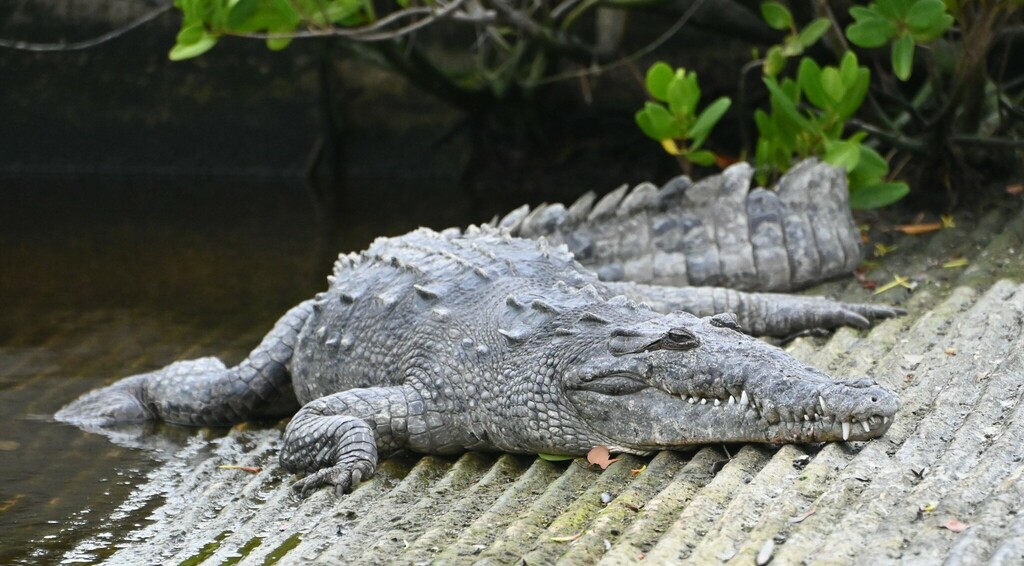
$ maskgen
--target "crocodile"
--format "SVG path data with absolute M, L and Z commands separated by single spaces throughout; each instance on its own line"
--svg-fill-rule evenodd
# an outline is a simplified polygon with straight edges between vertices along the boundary
M 795 360 L 780 348 L 739 331 L 746 324 L 777 335 L 809 327 L 861 324 L 899 314 L 889 307 L 839 303 L 819 298 L 716 289 L 695 292 L 632 282 L 604 282 L 576 261 L 565 245 L 551 246 L 545 239 L 514 238 L 506 229 L 485 226 L 439 232 L 423 228 L 397 238 L 379 238 L 363 253 L 338 256 L 327 290 L 289 310 L 245 360 L 230 368 L 215 358 L 180 361 L 153 372 L 128 377 L 73 401 L 56 414 L 56 419 L 96 431 L 119 423 L 158 420 L 185 425 L 226 425 L 252 419 L 293 415 L 285 430 L 279 463 L 302 477 L 294 485 L 304 496 L 326 485 L 342 493 L 372 475 L 380 457 L 405 449 L 420 453 L 449 454 L 469 450 L 578 455 L 602 445 L 614 452 L 642 454 L 698 444 L 728 442 L 804 443 L 876 438 L 888 430 L 899 404 L 895 394 L 866 378 L 836 380 Z M 658 305 L 666 309 L 731 310 L 701 317 L 681 311 L 656 312 Z M 636 301 L 650 296 L 652 306 Z
M 694 183 L 686 176 L 676 177 L 659 188 L 649 182 L 638 185 L 630 192 L 625 184 L 598 200 L 593 191 L 585 194 L 569 207 L 559 203 L 520 207 L 493 224 L 509 229 L 513 235 L 530 238 L 543 236 L 554 244 L 565 243 L 576 258 L 606 281 L 629 281 L 680 286 L 722 286 L 740 290 L 793 291 L 828 279 L 851 274 L 862 261 L 860 232 L 850 213 L 847 176 L 842 170 L 810 158 L 792 167 L 778 182 L 774 190 L 750 187 L 754 171 L 748 163 L 733 164 L 722 173 Z

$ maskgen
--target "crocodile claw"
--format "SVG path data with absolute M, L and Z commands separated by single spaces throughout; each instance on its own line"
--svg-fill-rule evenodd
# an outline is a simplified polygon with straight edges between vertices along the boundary
M 885 305 L 864 304 L 850 303 L 839 303 L 839 308 L 842 309 L 844 315 L 843 324 L 859 328 L 869 328 L 873 322 L 885 319 L 893 318 L 906 315 L 907 311 L 901 308 Z
M 325 486 L 332 485 L 337 496 L 341 496 L 349 492 L 364 479 L 364 471 L 357 466 L 339 464 L 334 466 L 318 470 L 293 483 L 292 489 L 299 492 L 300 497 L 305 498 Z

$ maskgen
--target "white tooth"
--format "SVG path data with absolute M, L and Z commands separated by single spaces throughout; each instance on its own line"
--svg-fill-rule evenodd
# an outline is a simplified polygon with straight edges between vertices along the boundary
M 884 416 L 882 418 L 883 425 L 888 423 L 888 417 Z
M 827 411 L 825 405 L 824 399 L 820 394 L 819 397 L 819 403 L 823 413 Z
M 844 441 L 848 440 L 851 430 L 851 423 L 848 421 L 843 421 L 842 424 L 842 437 Z
M 688 403 L 690 404 L 694 404 L 696 403 L 696 399 L 693 397 L 689 397 L 688 399 Z
M 716 406 L 716 407 L 721 405 L 721 401 L 720 400 L 716 398 L 714 401 L 714 406 Z
M 866 420 L 864 421 L 860 421 L 860 423 L 865 433 L 869 433 L 870 431 L 870 427 L 867 421 Z
M 728 403 L 731 404 L 735 404 L 736 402 L 735 396 L 731 395 L 729 397 Z
M 740 403 L 741 406 L 745 406 L 749 404 L 749 399 L 746 391 L 744 389 L 741 394 Z
M 707 404 L 707 400 L 706 398 L 702 398 L 700 401 L 700 404 L 705 405 Z
M 803 418 L 805 422 L 806 422 L 810 421 L 810 417 L 806 414 L 804 414 Z

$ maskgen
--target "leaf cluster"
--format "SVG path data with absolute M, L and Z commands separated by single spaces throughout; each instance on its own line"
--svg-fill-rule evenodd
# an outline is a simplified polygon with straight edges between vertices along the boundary
M 885 181 L 889 171 L 888 163 L 873 149 L 863 143 L 867 136 L 866 132 L 857 132 L 844 138 L 848 122 L 860 107 L 869 89 L 870 71 L 859 64 L 854 52 L 847 52 L 838 66 L 821 67 L 810 57 L 801 58 L 796 79 L 784 78 L 781 82 L 772 76 L 762 77 L 769 94 L 769 111 L 756 110 L 754 117 L 759 133 L 755 154 L 759 180 L 764 184 L 770 175 L 786 170 L 795 159 L 819 156 L 832 165 L 845 168 L 849 174 L 851 207 L 856 208 L 873 208 L 890 204 L 906 195 L 910 188 L 904 183 Z
M 855 6 L 850 9 L 850 14 L 856 21 L 846 29 L 846 36 L 855 45 L 865 48 L 879 47 L 891 42 L 891 62 L 895 75 L 904 82 L 910 78 L 913 68 L 915 45 L 931 43 L 945 34 L 953 25 L 954 17 L 946 11 L 945 3 L 941 0 L 879 0 L 867 6 Z
M 375 17 L 370 0 L 175 0 L 175 6 L 183 12 L 183 24 L 168 58 L 177 61 L 197 57 L 211 49 L 223 35 L 253 34 L 269 34 L 265 39 L 269 49 L 277 51 L 286 48 L 293 39 L 290 35 L 298 29 L 300 24 L 323 28 L 335 25 L 350 27 L 366 23 Z
M 681 68 L 673 71 L 668 64 L 659 61 L 648 70 L 645 81 L 648 92 L 657 102 L 648 102 L 635 116 L 636 123 L 646 135 L 661 143 L 669 153 L 699 165 L 711 165 L 714 161 L 714 154 L 701 148 L 713 129 L 731 105 L 731 99 L 721 96 L 699 113 L 696 111 L 702 94 L 695 72 Z

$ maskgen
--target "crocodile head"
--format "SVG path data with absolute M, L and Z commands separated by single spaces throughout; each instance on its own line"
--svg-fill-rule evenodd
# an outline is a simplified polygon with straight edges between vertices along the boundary
M 700 318 L 680 313 L 654 316 L 640 322 L 606 326 L 604 332 L 562 373 L 565 395 L 576 418 L 609 442 L 609 447 L 628 452 L 645 452 L 688 445 L 718 442 L 795 443 L 871 439 L 882 435 L 889 427 L 899 406 L 896 395 L 867 379 L 838 381 L 796 360 L 781 349 L 741 333 L 732 314 Z

